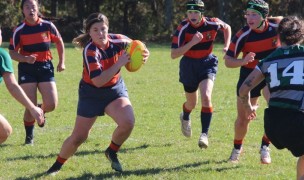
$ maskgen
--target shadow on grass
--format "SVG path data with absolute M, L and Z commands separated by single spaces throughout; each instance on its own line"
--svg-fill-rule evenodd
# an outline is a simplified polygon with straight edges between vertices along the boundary
M 125 178 L 129 176 L 135 176 L 133 175 L 140 176 L 152 176 L 163 172 L 167 172 L 171 173 L 183 170 L 184 169 L 191 168 L 195 168 L 212 163 L 209 161 L 203 161 L 205 162 L 200 162 L 189 164 L 187 164 L 171 168 L 162 168 L 160 167 L 158 168 L 140 169 L 132 171 L 125 171 L 121 173 L 113 171 L 113 172 L 106 173 L 102 173 L 98 175 L 95 175 L 91 173 L 84 173 L 82 176 L 76 177 L 67 178 L 66 180 L 90 179 L 99 179 L 112 178 L 110 179 L 120 178 L 124 177 Z M 233 166 L 231 167 L 225 167 L 213 169 L 214 168 L 201 169 L 198 171 L 203 171 L 207 172 L 210 171 L 214 171 L 221 172 L 239 168 L 239 166 Z M 28 180 L 42 178 L 42 179 L 47 177 L 48 176 L 44 173 L 40 173 L 30 177 L 22 177 L 15 179 L 18 180 Z
M 7 158 L 8 161 L 27 160 L 32 159 L 45 159 L 55 157 L 53 158 L 57 157 L 58 154 L 51 153 L 53 154 L 45 155 L 29 155 L 18 157 L 11 158 Z M 91 151 L 80 151 L 75 153 L 74 155 L 77 156 L 82 156 L 94 154 L 103 154 L 104 152 L 105 151 L 97 150 L 93 150 Z M 143 145 L 136 147 L 132 148 L 122 149 L 118 152 L 120 153 L 124 153 L 141 149 L 146 149 L 151 146 L 150 145 L 144 144 Z

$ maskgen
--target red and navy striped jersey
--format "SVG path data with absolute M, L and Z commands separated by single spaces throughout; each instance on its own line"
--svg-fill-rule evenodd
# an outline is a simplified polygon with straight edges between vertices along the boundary
M 57 29 L 53 23 L 39 18 L 35 25 L 31 25 L 25 21 L 21 23 L 15 28 L 12 36 L 10 42 L 9 50 L 17 51 L 24 56 L 28 56 L 33 54 L 37 54 L 36 61 L 41 62 L 49 60 L 52 60 L 52 55 L 50 49 L 52 43 L 58 42 L 61 38 L 61 36 Z
M 200 23 L 197 27 L 192 26 L 191 22 L 187 19 L 183 20 L 177 28 L 173 36 L 171 47 L 173 49 L 179 48 L 180 47 L 191 41 L 196 32 L 199 32 L 203 34 L 203 38 L 201 42 L 191 47 L 184 55 L 185 56 L 190 58 L 199 59 L 200 59 L 207 56 L 212 53 L 213 47 L 213 43 L 216 37 L 218 29 L 223 30 L 225 25 L 225 23 L 219 19 L 218 18 L 214 18 L 204 17 Z
M 233 37 L 226 55 L 236 58 L 238 57 L 240 52 L 242 52 L 242 58 L 244 58 L 249 52 L 253 52 L 256 54 L 255 59 L 255 61 L 251 62 L 244 66 L 244 67 L 251 68 L 251 69 L 255 67 L 259 61 L 260 60 L 266 57 L 271 53 L 278 47 L 281 45 L 279 39 L 276 29 L 279 25 L 272 23 L 266 21 L 266 25 L 263 31 L 256 31 L 249 28 L 249 26 L 244 27 Z
M 107 45 L 105 49 L 101 49 L 95 44 L 91 41 L 86 45 L 83 51 L 83 73 L 82 77 L 85 82 L 89 84 L 94 86 L 94 85 L 91 79 L 98 76 L 102 73 L 102 71 L 106 70 L 111 67 L 111 66 L 117 62 L 119 56 L 122 55 L 123 50 L 124 50 L 131 41 L 128 37 L 120 34 L 109 34 L 108 36 L 109 40 Z M 103 87 L 111 86 L 115 84 L 116 84 L 120 77 L 120 69 L 112 78 L 109 82 L 106 83 Z

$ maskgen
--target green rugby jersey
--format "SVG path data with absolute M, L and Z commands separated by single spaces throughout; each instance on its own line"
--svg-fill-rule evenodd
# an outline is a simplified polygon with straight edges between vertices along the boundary
M 9 72 L 13 73 L 13 69 L 12 62 L 11 58 L 7 51 L 2 48 L 0 48 L 0 84 L 2 81 L 2 74 L 5 72 Z
M 304 50 L 304 46 L 296 45 L 291 46 L 283 47 L 277 49 L 267 57 L 258 64 L 256 68 L 262 72 L 265 77 L 266 82 L 269 88 L 271 94 L 269 102 L 269 106 L 282 108 L 286 108 L 299 110 L 304 111 Z

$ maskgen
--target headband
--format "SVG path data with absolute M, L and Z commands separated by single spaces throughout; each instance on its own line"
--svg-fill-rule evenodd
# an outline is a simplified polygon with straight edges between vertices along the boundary
M 257 12 L 258 13 L 264 18 L 266 18 L 266 17 L 268 14 L 269 8 L 268 4 L 266 5 L 257 4 L 250 2 L 249 2 L 246 9 L 252 10 Z

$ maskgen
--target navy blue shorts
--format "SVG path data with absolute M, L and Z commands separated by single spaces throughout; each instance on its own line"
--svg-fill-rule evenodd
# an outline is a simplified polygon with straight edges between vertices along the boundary
M 237 85 L 237 96 L 239 96 L 239 90 L 241 86 L 246 79 L 249 75 L 254 69 L 243 67 L 241 67 L 240 70 L 240 74 L 239 79 Z M 263 81 L 250 91 L 250 97 L 253 98 L 261 96 L 261 91 L 266 85 L 266 83 L 264 79 Z
M 103 116 L 104 114 L 105 108 L 113 101 L 121 97 L 127 97 L 128 99 L 128 94 L 127 89 L 124 82 L 122 78 L 114 85 L 115 86 L 98 88 L 93 86 L 86 83 L 81 80 L 79 84 L 79 89 L 78 91 L 79 95 L 77 111 L 77 115 L 88 118 L 91 118 L 97 116 Z
M 264 126 L 265 132 L 267 136 L 274 146 L 279 149 L 287 148 L 295 157 L 299 157 L 304 155 L 304 112 L 283 108 L 270 107 L 270 108 L 265 109 L 264 114 Z
M 18 82 L 19 84 L 28 83 L 33 83 L 48 82 L 55 81 L 54 76 L 54 68 L 51 60 L 44 62 L 37 62 L 37 60 L 34 64 L 24 63 L 19 63 L 18 66 Z
M 179 80 L 184 86 L 191 87 L 198 87 L 199 83 L 203 80 L 208 79 L 215 80 L 216 75 L 218 68 L 218 58 L 214 55 L 212 54 L 207 57 L 203 59 L 192 59 L 184 56 L 180 61 L 180 64 L 179 69 L 180 67 L 179 76 Z

